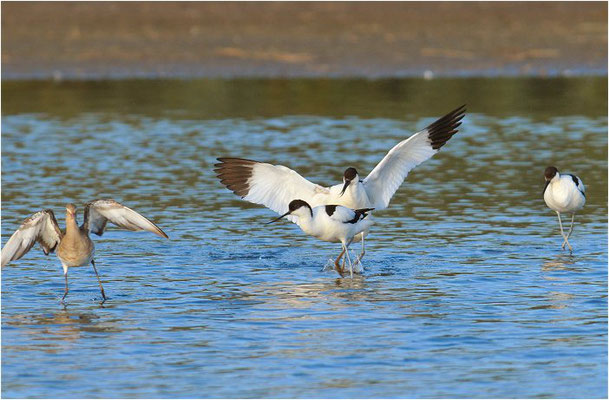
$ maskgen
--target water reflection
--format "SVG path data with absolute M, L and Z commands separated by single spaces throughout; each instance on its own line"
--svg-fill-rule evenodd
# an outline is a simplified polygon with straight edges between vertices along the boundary
M 542 271 L 546 272 L 557 271 L 562 271 L 564 270 L 577 272 L 582 270 L 579 268 L 577 268 L 576 263 L 577 259 L 576 256 L 568 254 L 559 254 L 553 258 L 549 260 L 544 261 L 542 265 Z
M 42 351 L 46 353 L 60 353 L 74 348 L 85 332 L 102 333 L 114 332 L 118 331 L 115 325 L 106 321 L 101 321 L 98 315 L 92 312 L 71 312 L 65 309 L 59 312 L 48 314 L 33 314 L 27 313 L 10 315 L 3 318 L 3 329 L 19 329 L 20 334 L 26 336 L 27 345 L 20 344 L 16 345 L 3 345 L 3 350 L 9 354 L 14 351 Z
M 49 81 L 4 81 L 2 87 L 3 95 L 10 100 L 2 104 L 2 114 L 33 113 L 49 113 L 61 118 L 70 118 L 91 112 L 114 113 L 183 119 L 210 119 L 268 117 L 292 115 L 341 116 L 357 115 L 366 118 L 402 118 L 407 115 L 439 116 L 465 102 L 469 109 L 487 115 L 512 117 L 505 123 L 516 126 L 521 115 L 535 115 L 542 118 L 567 115 L 600 116 L 606 115 L 607 103 L 607 77 L 575 77 L 571 78 L 506 78 L 496 79 L 476 78 L 423 80 L 419 79 L 381 79 L 377 80 L 355 79 L 240 79 L 230 80 L 212 79 L 190 80 L 122 80 L 100 82 L 76 81 L 53 82 Z M 289 132 L 283 123 L 270 120 L 276 132 Z

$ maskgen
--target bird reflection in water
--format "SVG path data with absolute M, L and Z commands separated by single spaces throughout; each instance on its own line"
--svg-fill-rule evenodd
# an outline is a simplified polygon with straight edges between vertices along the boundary
M 61 311 L 50 314 L 18 314 L 4 320 L 2 325 L 17 327 L 32 340 L 24 340 L 14 346 L 3 346 L 3 351 L 10 351 L 12 347 L 22 350 L 43 351 L 47 353 L 59 353 L 72 348 L 83 336 L 87 332 L 116 332 L 120 331 L 114 323 L 106 321 L 101 321 L 99 316 L 95 313 L 71 312 L 65 308 Z M 26 347 L 22 343 L 27 343 Z

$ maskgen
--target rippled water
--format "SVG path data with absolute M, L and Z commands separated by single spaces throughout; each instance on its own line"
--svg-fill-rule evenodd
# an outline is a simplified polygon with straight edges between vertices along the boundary
M 150 234 L 108 230 L 103 238 L 96 238 L 96 260 L 109 300 L 102 305 L 92 268 L 73 268 L 70 272 L 71 291 L 65 308 L 58 303 L 64 289 L 61 265 L 54 256 L 45 257 L 37 248 L 2 270 L 2 397 L 607 397 L 607 78 L 417 81 L 141 81 L 48 83 L 42 82 L 3 83 L 2 150 L 2 234 L 3 244 L 26 216 L 42 208 L 54 208 L 62 225 L 65 202 L 83 203 L 98 197 L 114 197 L 151 218 L 170 235 L 170 242 Z M 243 202 L 219 184 L 211 169 L 216 156 L 238 156 L 288 165 L 320 184 L 336 184 L 348 165 L 369 172 L 392 145 L 465 101 L 469 107 L 461 130 L 436 156 L 414 170 L 395 196 L 389 209 L 378 214 L 369 238 L 363 276 L 341 279 L 333 272 L 320 271 L 327 260 L 339 252 L 339 246 L 308 238 L 290 223 L 262 224 L 275 216 L 270 210 Z M 587 186 L 587 205 L 576 219 L 573 256 L 563 252 L 555 214 L 542 201 L 543 169 L 550 164 L 579 175 Z

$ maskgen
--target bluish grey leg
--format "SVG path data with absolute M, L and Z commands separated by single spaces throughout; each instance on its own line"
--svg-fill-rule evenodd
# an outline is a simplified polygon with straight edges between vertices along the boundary
M 562 237 L 563 237 L 564 241 L 562 245 L 562 249 L 565 249 L 565 243 L 569 248 L 570 252 L 572 252 L 572 248 L 568 241 L 568 239 L 564 232 L 561 220 L 560 214 L 561 213 L 557 212 L 559 223 L 560 228 Z
M 348 261 L 349 263 L 350 277 L 353 278 L 353 265 L 351 261 L 349 256 L 349 252 L 347 247 L 345 247 L 345 257 Z
M 362 245 L 362 250 L 359 256 L 357 257 L 355 262 L 354 265 L 360 264 L 363 271 L 363 264 L 361 264 L 361 260 L 365 254 L 365 237 L 362 231 L 362 241 L 361 239 Z
M 572 216 L 571 223 L 569 231 L 566 236 L 565 240 L 562 245 L 563 250 L 565 246 L 568 242 L 568 239 L 571 235 L 573 230 L 574 224 L 574 219 L 575 213 L 573 213 Z M 572 247 L 570 246 L 569 246 L 570 248 Z

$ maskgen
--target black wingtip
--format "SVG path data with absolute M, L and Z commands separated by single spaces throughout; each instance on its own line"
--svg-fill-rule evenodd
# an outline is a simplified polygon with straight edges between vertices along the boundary
M 465 115 L 466 108 L 466 104 L 464 104 L 448 113 L 431 124 L 427 128 L 432 147 L 435 150 L 439 150 L 452 136 L 458 132 L 457 128 L 461 125 L 461 121 Z
M 227 157 L 221 157 L 217 159 L 221 162 L 214 165 L 214 171 L 222 184 L 242 198 L 246 196 L 249 193 L 250 187 L 248 182 L 253 173 L 253 166 L 258 163 L 257 161 L 239 158 Z

